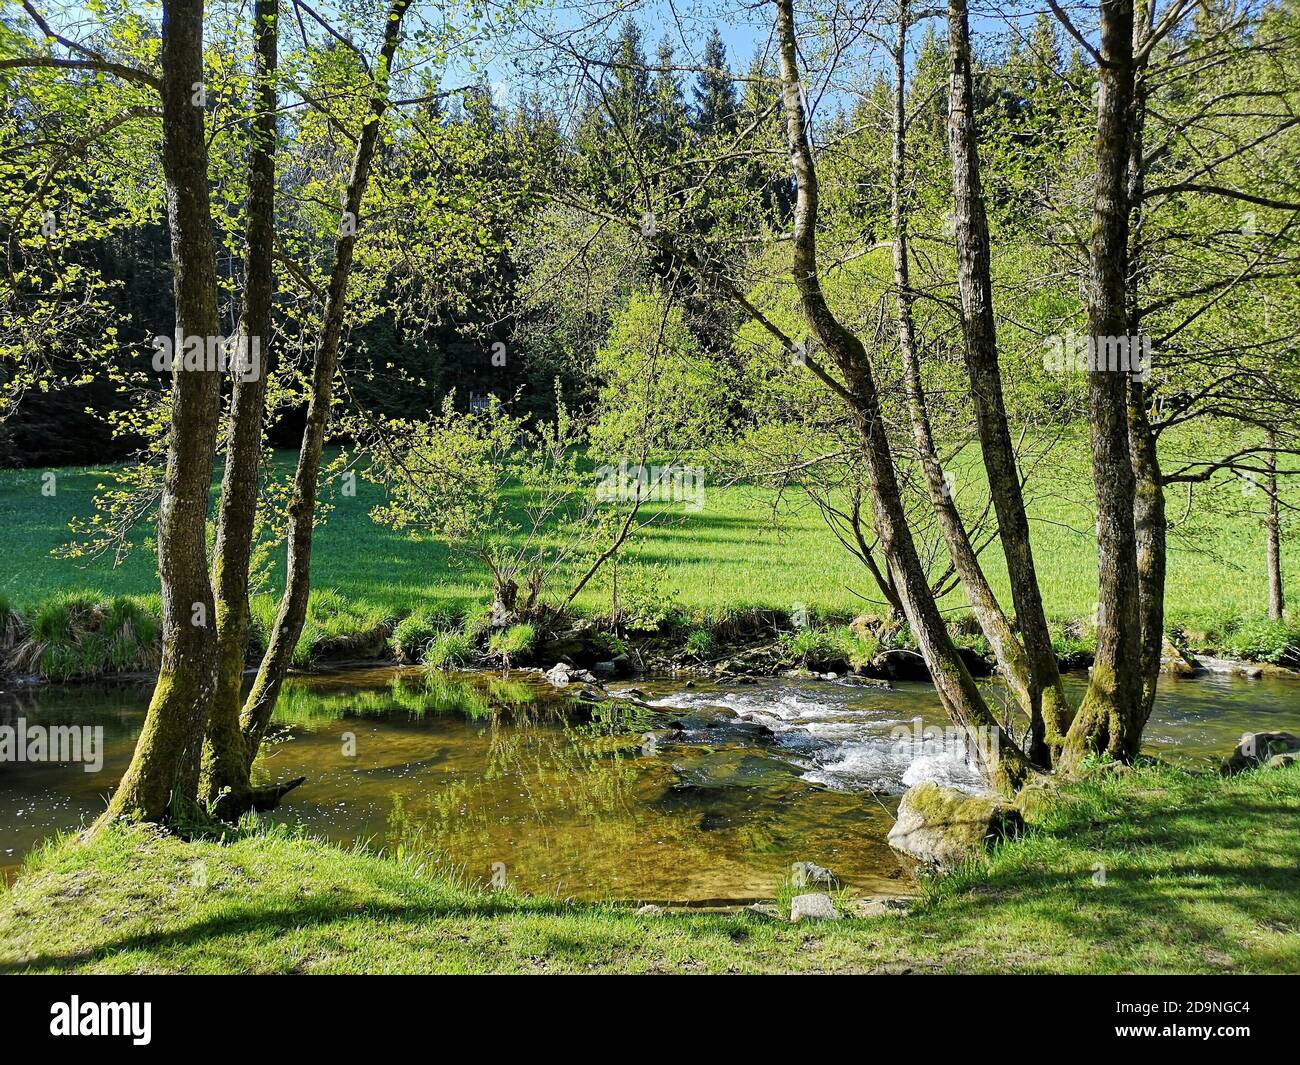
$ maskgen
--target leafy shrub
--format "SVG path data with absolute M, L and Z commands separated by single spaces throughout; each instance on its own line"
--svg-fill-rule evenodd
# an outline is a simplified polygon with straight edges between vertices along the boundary
M 781 635 L 781 643 L 788 657 L 792 660 L 805 665 L 812 663 L 847 658 L 846 649 L 843 641 L 835 630 L 809 627 Z
M 628 649 L 626 642 L 615 634 L 604 632 L 598 632 L 591 639 L 591 644 L 603 653 L 611 658 L 616 658 L 627 653 Z
M 1283 621 L 1255 620 L 1242 620 L 1228 633 L 1224 641 L 1224 650 L 1237 657 L 1277 664 L 1290 664 L 1300 662 L 1300 633 L 1293 630 Z
M 856 671 L 870 664 L 877 657 L 881 649 L 879 641 L 874 635 L 857 632 L 845 629 L 843 639 L 849 662 Z
M 670 589 L 666 565 L 626 567 L 626 576 L 620 591 L 621 619 L 629 631 L 644 633 L 660 632 L 679 623 L 683 615 L 681 608 L 676 603 Z
M 425 664 L 440 669 L 464 665 L 472 658 L 473 646 L 471 640 L 463 633 L 449 630 L 437 633 L 430 641 L 422 659 Z

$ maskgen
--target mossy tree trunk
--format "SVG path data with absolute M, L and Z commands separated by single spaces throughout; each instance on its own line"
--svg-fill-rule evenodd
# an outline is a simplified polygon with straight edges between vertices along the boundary
M 1062 765 L 1070 770 L 1090 753 L 1105 753 L 1127 762 L 1137 753 L 1143 724 L 1142 641 L 1135 513 L 1135 476 L 1129 440 L 1129 377 L 1100 360 L 1087 374 L 1092 473 L 1096 498 L 1099 583 L 1097 649 L 1089 686 L 1066 740 Z M 1134 0 L 1101 0 L 1098 118 L 1094 212 L 1090 256 L 1088 310 L 1090 335 L 1095 339 L 1127 336 L 1127 280 L 1129 220 L 1128 183 L 1131 108 L 1134 84 L 1133 44 Z
M 933 596 L 907 522 L 875 383 L 863 344 L 828 308 L 820 282 L 815 239 L 818 208 L 818 183 L 807 127 L 796 55 L 797 43 L 792 0 L 776 0 L 778 48 L 787 139 L 797 189 L 792 238 L 793 278 L 809 328 L 837 365 L 860 439 L 872 500 L 875 530 L 907 618 L 943 704 L 951 719 L 964 729 L 978 753 L 987 739 L 997 752 L 993 759 L 980 759 L 980 771 L 991 787 L 1012 794 L 1032 772 L 1028 761 L 1013 739 L 1003 732 L 957 652 Z
M 161 667 L 144 725 L 131 762 L 102 818 L 158 822 L 185 813 L 196 799 L 200 750 L 215 682 L 216 638 L 213 599 L 207 564 L 205 529 L 220 404 L 221 376 L 215 367 L 184 369 L 183 338 L 215 338 L 218 326 L 217 285 L 208 181 L 204 112 L 200 90 L 203 78 L 203 0 L 163 0 L 161 49 L 164 170 L 176 309 L 176 329 L 172 376 L 172 408 L 166 470 L 158 520 L 157 538 L 163 614 Z
M 213 563 L 218 653 L 216 692 L 208 720 L 200 786 L 201 798 L 221 816 L 236 816 L 252 805 L 248 758 L 240 723 L 243 677 L 250 625 L 249 570 L 256 524 L 274 293 L 274 213 L 276 150 L 278 0 L 256 0 L 254 34 L 255 52 L 253 103 L 255 113 L 249 131 L 249 184 L 244 306 L 240 330 L 241 341 L 261 347 L 256 375 L 235 377 Z
M 966 0 L 950 0 L 948 11 L 950 68 L 949 143 L 952 167 L 958 284 L 962 303 L 965 359 L 978 437 L 1007 567 L 1013 603 L 1023 642 L 1023 655 L 1028 667 L 1023 679 L 1031 724 L 1029 754 L 1038 765 L 1049 766 L 1052 751 L 1059 751 L 1072 717 L 1049 630 L 1036 571 L 1029 526 L 1014 447 L 1005 408 L 994 315 L 989 231 L 982 189 L 974 99 L 971 50 Z
M 1139 375 L 1131 376 L 1128 386 L 1128 414 L 1129 436 L 1135 484 L 1134 519 L 1137 559 L 1142 684 L 1141 729 L 1151 715 L 1161 669 L 1164 643 L 1164 603 L 1167 562 L 1167 522 L 1164 497 L 1164 477 L 1159 460 L 1157 432 L 1151 421 L 1149 383 Z M 1144 328 L 1141 306 L 1143 196 L 1145 184 L 1144 135 L 1147 106 L 1146 61 L 1135 64 L 1128 171 L 1129 234 L 1129 260 L 1127 266 L 1127 317 L 1129 337 L 1139 336 Z M 1134 44 L 1140 46 L 1153 31 L 1154 5 L 1146 1 L 1140 5 Z
M 395 0 L 389 8 L 368 111 L 356 145 L 344 197 L 343 213 L 326 294 L 322 331 L 316 347 L 309 404 L 288 512 L 289 520 L 286 585 L 262 662 L 241 714 L 246 760 L 251 766 L 267 728 L 306 619 L 310 589 L 310 564 L 316 499 L 325 438 L 330 419 L 349 279 L 361 220 L 361 207 L 389 98 L 389 72 L 400 38 L 401 23 L 411 0 Z
M 904 202 L 907 185 L 906 41 L 910 15 L 905 0 L 900 5 L 893 50 L 894 69 L 893 124 L 891 181 L 891 218 L 896 317 L 904 385 L 915 443 L 931 503 L 951 561 L 976 618 L 1010 690 L 1031 721 L 1041 721 L 1041 704 L 1027 658 L 1012 625 L 988 582 L 940 462 L 923 385 L 913 306 L 915 298 L 910 279 L 908 205 Z M 1039 765 L 1049 763 L 1042 742 L 1042 725 L 1030 732 L 1040 742 L 1028 752 Z

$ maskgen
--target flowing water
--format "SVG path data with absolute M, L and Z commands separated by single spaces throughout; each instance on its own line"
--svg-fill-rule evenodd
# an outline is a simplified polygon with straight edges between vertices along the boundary
M 978 782 L 960 757 L 929 743 L 899 743 L 899 735 L 941 734 L 945 724 L 929 685 L 903 683 L 890 690 L 841 682 L 768 680 L 745 685 L 638 680 L 634 700 L 578 701 L 576 686 L 558 691 L 534 674 L 445 674 L 378 668 L 291 679 L 277 711 L 278 734 L 259 765 L 265 779 L 308 778 L 272 817 L 341 843 L 420 854 L 433 866 L 483 881 L 500 874 L 522 890 L 585 899 L 637 899 L 702 904 L 771 898 L 794 861 L 816 861 L 860 893 L 905 894 L 914 889 L 910 869 L 884 843 L 900 793 L 909 783 L 929 778 L 972 789 Z M 107 686 L 41 686 L 0 693 L 0 725 L 103 727 L 103 765 L 96 773 L 72 763 L 0 761 L 0 873 L 12 877 L 24 855 L 43 839 L 93 819 L 129 760 L 151 690 L 145 683 Z M 1146 738 L 1151 752 L 1195 761 L 1217 760 L 1247 730 L 1300 730 L 1300 681 L 1214 677 L 1165 681 Z M 1069 681 L 1077 698 L 1083 681 Z

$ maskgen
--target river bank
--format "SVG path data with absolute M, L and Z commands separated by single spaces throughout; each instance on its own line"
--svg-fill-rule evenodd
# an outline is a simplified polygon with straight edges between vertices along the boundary
M 457 610 L 419 610 L 397 617 L 352 610 L 328 592 L 313 597 L 308 623 L 293 659 L 294 669 L 305 674 L 351 666 L 428 664 L 438 668 L 551 668 L 561 663 L 606 679 L 654 674 L 725 678 L 789 676 L 797 679 L 855 677 L 876 681 L 929 680 L 928 672 L 905 623 L 875 615 L 810 617 L 765 609 L 739 609 L 709 620 L 668 609 L 638 624 L 551 613 L 530 621 L 492 627 L 486 606 Z M 68 595 L 24 615 L 0 603 L 0 684 L 13 688 L 54 681 L 65 683 L 151 676 L 158 663 L 160 623 L 154 599 L 125 596 L 109 600 Z M 1300 638 L 1282 624 L 1239 621 L 1232 626 L 1170 629 L 1165 646 L 1165 672 L 1182 676 L 1215 673 L 1255 677 L 1300 675 Z M 1054 623 L 1054 642 L 1062 671 L 1081 671 L 1091 666 L 1096 632 L 1087 618 Z M 970 671 L 979 678 L 993 675 L 996 663 L 971 616 L 957 615 L 949 628 Z M 248 661 L 261 657 L 264 624 L 253 625 Z
M 0 972 L 271 972 L 284 973 L 381 972 L 780 972 L 1259 973 L 1300 971 L 1300 767 L 1249 772 L 1229 779 L 1148 763 L 1123 776 L 1104 774 L 1060 789 L 1023 838 L 1001 844 L 989 858 L 942 880 L 929 880 L 910 911 L 793 925 L 750 910 L 729 914 L 656 912 L 519 895 L 437 875 L 416 859 L 397 860 L 295 837 L 288 829 L 265 827 L 221 840 L 186 842 L 145 829 L 114 829 L 85 844 L 67 839 L 34 856 L 15 885 L 0 892 Z

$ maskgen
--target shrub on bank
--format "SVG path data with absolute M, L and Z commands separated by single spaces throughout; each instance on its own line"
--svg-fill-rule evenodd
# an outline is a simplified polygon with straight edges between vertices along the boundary
M 538 633 L 534 625 L 525 623 L 513 625 L 490 636 L 488 648 L 490 653 L 503 659 L 507 662 L 527 655 L 535 645 Z
M 433 639 L 441 632 L 452 628 L 455 622 L 455 614 L 449 610 L 437 608 L 416 610 L 397 623 L 387 644 L 400 662 L 412 663 L 420 662 Z
M 1223 640 L 1223 647 L 1231 656 L 1282 665 L 1300 666 L 1300 631 L 1283 620 L 1273 621 L 1259 619 L 1237 621 Z
M 90 593 L 62 593 L 40 605 L 33 614 L 25 631 L 19 636 L 20 619 L 8 609 L 0 620 L 4 627 L 7 646 L 6 666 L 15 673 L 34 673 L 53 680 L 92 678 L 114 673 L 155 670 L 158 666 L 160 650 L 160 611 L 156 599 L 124 596 L 102 601 Z
M 464 665 L 471 659 L 473 652 L 473 645 L 469 637 L 462 632 L 447 630 L 438 633 L 433 637 L 424 653 L 423 660 L 425 664 L 438 669 L 454 667 Z

